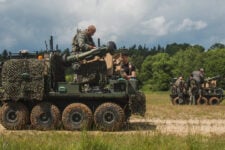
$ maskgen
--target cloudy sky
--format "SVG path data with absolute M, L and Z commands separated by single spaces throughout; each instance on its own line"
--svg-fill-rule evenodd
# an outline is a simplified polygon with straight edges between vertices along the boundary
M 145 45 L 150 48 L 159 44 L 163 46 L 174 42 L 181 43 L 198 44 L 203 46 L 207 49 L 213 44 L 217 42 L 225 44 L 225 0 L 0 0 L 0 51 L 6 49 L 14 52 L 18 50 L 25 49 L 33 51 L 45 49 L 44 41 L 49 40 L 49 36 L 53 35 L 55 39 L 55 44 L 58 43 L 60 49 L 71 48 L 72 39 L 77 29 L 84 29 L 90 24 L 96 25 L 97 31 L 93 38 L 97 42 L 97 38 L 101 38 L 101 43 L 105 43 L 108 41 L 115 41 L 118 47 L 126 46 L 127 47 L 137 44 Z

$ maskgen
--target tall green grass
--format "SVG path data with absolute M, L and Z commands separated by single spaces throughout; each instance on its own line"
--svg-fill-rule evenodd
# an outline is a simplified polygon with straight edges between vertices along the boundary
M 217 150 L 225 148 L 225 136 L 215 136 L 189 135 L 180 137 L 175 135 L 167 135 L 156 132 L 136 133 L 123 134 L 123 133 L 114 134 L 116 133 L 104 133 L 100 132 L 99 134 L 87 132 L 58 132 L 39 132 L 35 134 L 29 134 L 29 130 L 27 135 L 26 133 L 21 134 L 20 132 L 3 135 L 0 138 L 0 150 L 12 150 L 10 149 L 20 150 L 32 149 L 33 150 L 154 150 L 158 149 L 163 150 L 189 150 L 194 149 L 192 150 L 210 149 Z

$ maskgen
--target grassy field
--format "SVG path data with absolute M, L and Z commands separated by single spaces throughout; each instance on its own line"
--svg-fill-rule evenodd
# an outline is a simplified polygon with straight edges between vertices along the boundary
M 114 133 L 115 132 L 87 131 L 76 132 L 64 131 L 32 131 L 29 130 L 25 131 L 6 131 L 0 132 L 0 150 L 11 150 L 9 149 L 24 150 L 28 149 L 37 150 L 74 150 L 146 150 L 157 149 L 164 150 L 178 150 L 182 149 L 186 150 L 211 149 L 216 150 L 225 149 L 225 135 L 207 135 L 190 134 L 182 136 L 171 134 L 160 133 L 159 131 L 151 130 L 144 132 L 128 132 L 122 131 Z M 199 119 L 203 118 L 208 119 L 225 119 L 225 103 L 222 103 L 218 106 L 174 106 L 171 104 L 168 92 L 156 92 L 152 93 L 146 93 L 147 101 L 147 109 L 146 118 L 167 119 L 192 119 L 194 118 Z
M 225 119 L 225 101 L 223 101 L 220 105 L 214 106 L 207 105 L 203 106 L 195 105 L 172 105 L 170 100 L 169 93 L 170 92 L 155 92 L 153 93 L 146 93 L 147 103 L 147 110 L 146 117 L 148 118 L 167 119 Z
M 190 135 L 181 137 L 174 135 L 166 135 L 156 132 L 151 132 L 144 134 L 123 134 L 103 133 L 93 134 L 90 132 L 61 132 L 52 131 L 52 132 L 46 131 L 48 132 L 37 132 L 29 133 L 31 132 L 23 133 L 18 132 L 7 134 L 0 137 L 0 149 L 5 150 L 11 149 L 22 150 L 30 149 L 35 150 L 98 150 L 154 150 L 158 149 L 163 150 L 178 150 L 205 149 L 210 149 L 217 150 L 225 148 L 225 136 L 210 136 L 210 137 L 198 135 Z

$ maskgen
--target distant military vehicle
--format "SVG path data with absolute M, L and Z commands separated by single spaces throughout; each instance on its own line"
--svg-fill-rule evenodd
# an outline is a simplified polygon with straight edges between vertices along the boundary
M 195 88 L 196 94 L 195 96 L 196 102 L 195 104 L 200 105 L 217 105 L 221 103 L 224 97 L 223 91 L 224 90 L 218 87 L 217 86 L 217 80 L 221 78 L 221 76 L 215 76 L 211 78 L 206 78 L 201 88 Z M 186 83 L 182 86 L 177 86 L 174 84 L 177 78 L 174 78 L 171 82 L 171 92 L 170 96 L 172 104 L 177 105 L 189 104 L 190 95 L 190 91 L 188 91 L 187 83 Z M 178 90 L 181 89 L 183 90 Z
M 2 106 L 0 113 L 0 123 L 7 129 L 23 129 L 28 125 L 37 130 L 48 130 L 57 128 L 62 125 L 65 130 L 76 130 L 89 129 L 94 125 L 101 130 L 112 131 L 121 129 L 124 124 L 129 121 L 131 114 L 138 114 L 144 116 L 146 109 L 146 104 L 145 95 L 137 89 L 137 80 L 127 80 L 123 79 L 115 72 L 112 55 L 116 49 L 115 42 L 109 42 L 107 46 L 100 47 L 84 53 L 67 56 L 67 55 L 62 56 L 60 52 L 53 50 L 53 39 L 51 38 L 50 42 L 51 50 L 40 55 L 32 55 L 23 50 L 19 54 L 13 55 L 1 66 L 2 70 L 2 85 L 0 95 L 0 102 Z M 74 82 L 65 82 L 65 68 L 72 67 L 75 73 L 75 78 Z

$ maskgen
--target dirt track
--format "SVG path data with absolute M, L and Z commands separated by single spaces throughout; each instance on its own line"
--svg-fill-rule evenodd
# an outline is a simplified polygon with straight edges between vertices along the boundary
M 191 134 L 200 134 L 207 135 L 214 134 L 218 135 L 225 134 L 225 120 L 220 119 L 216 120 L 209 120 L 205 119 L 201 120 L 192 120 L 194 119 L 188 120 L 163 120 L 155 119 L 153 120 L 137 119 L 130 120 L 134 126 L 136 124 L 142 124 L 144 127 L 144 124 L 148 125 L 150 130 L 154 130 L 161 132 L 161 133 L 170 134 L 184 135 Z
M 118 132 L 114 132 L 117 133 L 123 134 L 134 133 L 140 133 L 159 132 L 165 134 L 172 134 L 181 135 L 194 134 L 211 135 L 209 134 L 218 135 L 225 134 L 225 120 L 221 119 L 213 120 L 201 119 L 203 120 L 195 120 L 191 119 L 187 120 L 176 120 L 148 119 L 137 119 L 135 118 L 130 120 L 130 124 L 128 129 L 124 131 Z M 12 131 L 5 130 L 0 124 L 0 133 L 5 133 L 10 132 Z M 30 130 L 36 132 L 38 131 L 32 130 Z M 17 132 L 21 132 L 23 131 L 19 131 Z M 59 132 L 63 132 L 65 131 L 61 131 Z M 94 132 L 96 131 L 92 131 L 90 132 Z

